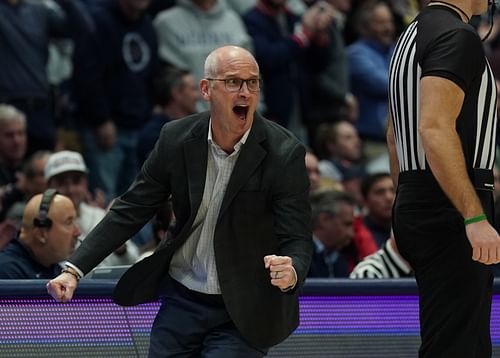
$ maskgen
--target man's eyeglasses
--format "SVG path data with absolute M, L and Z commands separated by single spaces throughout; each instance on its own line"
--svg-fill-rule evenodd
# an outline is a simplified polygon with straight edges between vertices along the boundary
M 261 87 L 261 79 L 257 78 L 253 78 L 244 80 L 237 78 L 220 79 L 214 78 L 207 78 L 207 80 L 212 81 L 220 81 L 224 82 L 226 90 L 229 92 L 238 92 L 242 90 L 243 83 L 246 83 L 247 87 L 250 92 L 259 92 Z

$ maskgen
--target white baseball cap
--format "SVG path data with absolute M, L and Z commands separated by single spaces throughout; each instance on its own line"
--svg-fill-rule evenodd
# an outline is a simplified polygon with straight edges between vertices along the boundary
M 72 151 L 60 151 L 50 155 L 50 156 L 44 169 L 44 175 L 47 180 L 59 174 L 67 172 L 75 172 L 87 173 L 88 171 L 82 156 L 80 153 Z

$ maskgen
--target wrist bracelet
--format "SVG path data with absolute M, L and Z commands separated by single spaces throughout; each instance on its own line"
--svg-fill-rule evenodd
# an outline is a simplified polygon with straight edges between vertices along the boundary
M 80 280 L 80 276 L 72 269 L 68 267 L 64 268 L 61 272 L 62 273 L 68 273 L 75 277 L 76 281 L 78 282 Z
M 482 221 L 487 220 L 487 216 L 485 214 L 481 214 L 470 218 L 464 219 L 464 224 L 466 225 Z

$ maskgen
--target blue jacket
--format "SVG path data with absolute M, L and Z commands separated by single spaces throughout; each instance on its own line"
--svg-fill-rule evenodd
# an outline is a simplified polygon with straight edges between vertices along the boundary
M 5 0 L 0 0 L 0 69 L 0 101 L 23 98 L 49 98 L 50 87 L 47 76 L 46 69 L 49 53 L 48 45 L 52 38 L 73 38 L 80 33 L 89 31 L 91 25 L 86 17 L 84 9 L 78 1 L 56 1 L 65 12 L 61 13 L 46 5 L 41 2 L 21 1 L 14 6 Z
M 395 46 L 384 48 L 379 44 L 367 39 L 362 39 L 349 46 L 348 51 L 350 65 L 350 74 L 351 92 L 357 97 L 359 104 L 359 116 L 356 126 L 361 137 L 376 140 L 385 141 L 385 133 L 388 111 L 388 75 L 390 60 Z
M 143 127 L 139 135 L 139 141 L 137 147 L 137 152 L 140 164 L 144 163 L 157 141 L 159 137 L 162 127 L 168 122 L 173 119 L 163 114 L 159 113 L 153 115 L 151 119 L 144 128 Z
M 125 16 L 118 5 L 118 0 L 111 0 L 100 6 L 92 6 L 95 31 L 86 43 L 80 43 L 75 56 L 75 91 L 77 99 L 79 116 L 85 125 L 96 126 L 111 118 L 119 128 L 140 129 L 150 119 L 152 106 L 150 102 L 151 82 L 158 65 L 157 54 L 157 38 L 150 16 L 146 15 L 137 21 L 132 21 Z
M 49 267 L 45 267 L 38 263 L 29 249 L 24 245 L 18 239 L 14 239 L 4 248 L 0 252 L 0 279 L 46 279 L 53 278 L 59 275 L 61 270 L 61 266 L 57 264 L 54 264 Z
M 243 16 L 247 30 L 253 41 L 256 59 L 259 65 L 263 80 L 263 93 L 266 106 L 266 117 L 287 127 L 294 99 L 294 91 L 298 91 L 300 101 L 305 108 L 306 96 L 309 92 L 308 87 L 308 72 L 311 66 L 327 66 L 323 63 L 325 58 L 323 48 L 313 45 L 306 47 L 302 41 L 294 35 L 294 29 L 296 24 L 300 23 L 300 18 L 288 11 L 284 13 L 288 35 L 284 35 L 276 18 L 267 12 L 265 8 L 258 5 Z

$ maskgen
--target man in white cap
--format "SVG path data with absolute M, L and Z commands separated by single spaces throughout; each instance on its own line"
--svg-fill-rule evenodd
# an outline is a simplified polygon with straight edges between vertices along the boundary
M 81 231 L 80 240 L 83 240 L 92 229 L 99 223 L 106 213 L 106 211 L 99 207 L 90 205 L 85 201 L 89 196 L 88 182 L 87 178 L 88 170 L 81 154 L 73 151 L 62 151 L 54 153 L 50 156 L 45 167 L 45 177 L 48 183 L 48 187 L 56 189 L 58 192 L 69 197 L 73 202 L 77 210 L 79 227 Z M 130 241 L 129 241 L 103 261 L 99 266 L 108 266 L 133 264 L 139 255 L 138 248 Z
M 45 177 L 50 188 L 54 188 L 60 193 L 69 197 L 73 202 L 78 212 L 79 222 L 81 229 L 81 239 L 83 239 L 87 234 L 105 215 L 105 210 L 100 208 L 88 205 L 85 201 L 88 194 L 87 168 L 83 159 L 80 153 L 71 151 L 61 151 L 51 155 L 45 167 Z

